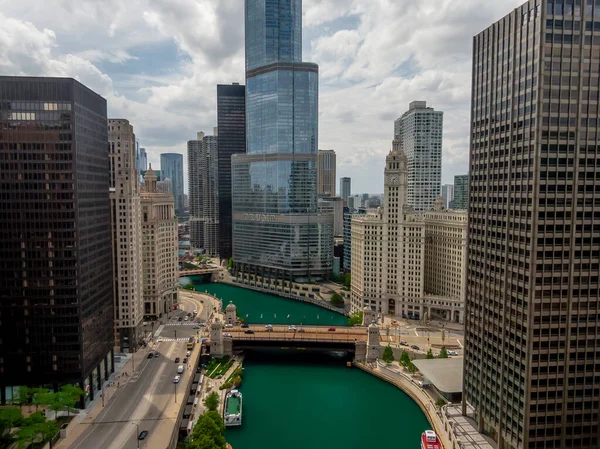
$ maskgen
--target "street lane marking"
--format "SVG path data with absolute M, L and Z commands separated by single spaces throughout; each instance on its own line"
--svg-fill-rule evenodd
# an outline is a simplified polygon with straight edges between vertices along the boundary
M 460 342 L 461 341 L 457 339 L 456 341 L 457 341 L 461 348 L 464 348 L 463 344 Z

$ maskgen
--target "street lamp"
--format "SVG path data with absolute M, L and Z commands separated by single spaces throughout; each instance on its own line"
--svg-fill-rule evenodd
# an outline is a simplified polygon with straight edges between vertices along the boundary
M 139 422 L 137 423 L 130 423 L 136 426 L 136 432 L 137 432 L 135 436 L 136 437 L 137 445 L 137 449 L 140 449 L 140 445 L 139 434 L 140 436 L 139 429 Z

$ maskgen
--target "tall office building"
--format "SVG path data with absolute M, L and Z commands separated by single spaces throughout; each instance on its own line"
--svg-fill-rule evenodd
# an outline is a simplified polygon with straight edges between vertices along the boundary
M 348 200 L 348 199 L 351 195 L 351 178 L 349 177 L 343 177 L 341 178 L 340 179 L 340 196 L 347 206 Z
M 175 215 L 173 194 L 157 192 L 157 177 L 150 164 L 149 170 L 145 173 L 144 188 L 141 192 L 142 230 L 143 285 L 144 303 L 144 314 L 156 318 L 173 310 L 178 304 L 178 292 L 179 286 L 178 271 L 178 222 Z
M 453 209 L 460 210 L 468 210 L 469 202 L 469 174 L 465 175 L 459 175 L 455 176 L 454 181 L 454 198 Z
M 108 119 L 108 125 L 110 193 L 113 271 L 113 293 L 115 300 L 115 346 L 120 347 L 121 351 L 136 351 L 142 338 L 143 306 L 141 240 L 141 215 L 139 189 L 136 162 L 136 142 L 133 128 L 126 119 Z
M 464 270 L 466 265 L 467 213 L 444 211 L 412 212 L 408 204 L 408 161 L 397 139 L 386 159 L 386 167 L 384 173 L 384 208 L 352 218 L 351 233 L 351 312 L 357 312 L 369 307 L 378 313 L 429 319 L 443 319 L 462 323 L 464 319 Z
M 353 216 L 358 215 L 363 215 L 367 213 L 367 208 L 362 208 L 355 210 L 349 207 L 344 207 L 343 214 L 343 227 L 344 245 L 343 262 L 342 264 L 344 272 L 351 272 L 351 252 L 352 244 L 351 246 L 352 236 L 352 220 Z
M 171 187 L 175 203 L 175 213 L 178 215 L 184 213 L 184 204 L 183 200 L 184 188 L 183 159 L 183 155 L 178 153 L 163 153 L 161 156 L 161 169 L 164 179 L 171 179 Z
M 434 201 L 440 195 L 441 179 L 442 151 L 443 113 L 427 106 L 425 101 L 414 101 L 409 104 L 409 110 L 394 122 L 394 129 L 395 139 L 399 140 L 400 146 L 405 153 L 408 161 L 408 204 L 416 211 L 427 211 L 433 209 Z
M 137 168 L 140 173 L 146 171 L 148 165 L 146 149 L 144 148 L 139 148 L 139 155 L 137 163 Z
M 221 259 L 228 259 L 232 257 L 232 206 L 231 157 L 235 154 L 244 154 L 246 150 L 246 128 L 245 105 L 245 86 L 235 83 L 231 85 L 217 85 L 217 115 L 218 141 L 218 199 L 219 221 L 219 255 Z
M 334 237 L 343 237 L 343 218 L 344 204 L 341 198 L 338 197 L 328 198 L 318 198 L 318 205 L 320 213 L 333 215 L 333 231 Z
M 87 391 L 86 402 L 96 397 L 103 381 L 114 371 L 113 340 L 114 301 L 113 297 L 108 159 L 107 112 L 106 100 L 75 80 L 64 78 L 0 77 L 0 266 L 0 398 L 2 403 L 12 400 L 15 385 L 58 386 L 68 383 L 78 384 Z
M 218 196 L 218 132 L 216 127 L 213 136 L 207 136 L 202 132 L 197 133 L 197 140 L 188 141 L 188 174 L 190 201 L 190 240 L 193 247 L 204 249 L 206 254 L 211 257 L 219 256 L 219 219 Z
M 465 330 L 464 414 L 471 404 L 480 430 L 496 440 L 499 448 L 599 448 L 600 376 L 598 333 L 600 328 L 598 270 L 600 255 L 600 206 L 598 138 L 600 44 L 595 19 L 600 16 L 600 4 L 590 1 L 550 1 L 530 0 L 474 37 L 470 163 L 469 234 L 467 293 L 467 318 Z
M 318 150 L 317 167 L 317 179 L 318 187 L 317 191 L 318 195 L 326 197 L 336 197 L 336 154 L 334 150 Z
M 232 156 L 233 202 L 233 258 L 236 271 L 240 274 L 257 273 L 264 277 L 305 280 L 327 276 L 332 268 L 333 235 L 331 215 L 319 214 L 317 208 L 317 174 L 316 165 L 318 142 L 318 68 L 316 64 L 302 62 L 301 0 L 245 0 L 246 64 L 246 104 L 247 154 Z
M 446 184 L 442 186 L 442 192 L 443 207 L 446 209 L 451 209 L 452 203 L 453 205 L 454 195 L 454 185 L 448 184 Z

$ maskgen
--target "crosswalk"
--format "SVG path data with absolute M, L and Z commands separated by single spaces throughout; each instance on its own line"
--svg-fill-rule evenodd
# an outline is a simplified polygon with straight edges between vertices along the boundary
M 198 324 L 200 323 L 187 321 L 188 322 L 170 322 L 165 324 L 165 326 L 193 326 L 200 325 Z
M 189 339 L 189 337 L 171 338 L 164 338 L 163 336 L 162 341 L 163 342 L 167 342 L 184 341 L 188 341 Z

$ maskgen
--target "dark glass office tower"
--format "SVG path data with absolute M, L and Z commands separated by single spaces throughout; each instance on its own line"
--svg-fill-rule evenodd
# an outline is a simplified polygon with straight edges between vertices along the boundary
M 317 175 L 316 166 L 318 135 L 318 65 L 302 62 L 301 0 L 246 0 L 245 5 L 246 33 L 246 106 L 247 154 L 233 156 L 232 161 L 233 193 L 233 256 L 237 272 L 258 274 L 265 277 L 301 280 L 326 276 L 331 272 L 333 243 L 332 216 L 317 213 Z
M 171 190 L 175 200 L 175 211 L 178 216 L 184 214 L 184 188 L 183 159 L 183 155 L 179 153 L 163 153 L 161 156 L 161 169 L 164 179 L 171 179 Z
M 600 2 L 589 0 L 530 0 L 474 37 L 469 194 L 468 254 L 464 370 L 464 399 L 473 407 L 479 427 L 497 441 L 499 449 L 598 449 L 600 424 L 600 147 L 599 143 L 600 57 Z
M 217 85 L 218 144 L 218 190 L 219 224 L 219 255 L 221 259 L 229 259 L 232 255 L 232 186 L 231 157 L 235 154 L 245 154 L 246 148 L 245 90 L 245 86 L 237 84 L 230 85 Z
M 108 155 L 107 110 L 106 100 L 73 79 L 14 77 L 0 77 L 0 395 L 3 403 L 11 400 L 17 385 L 33 385 L 55 387 L 67 383 L 78 383 L 89 392 L 87 399 L 93 399 L 102 383 L 113 370 L 113 304 Z

